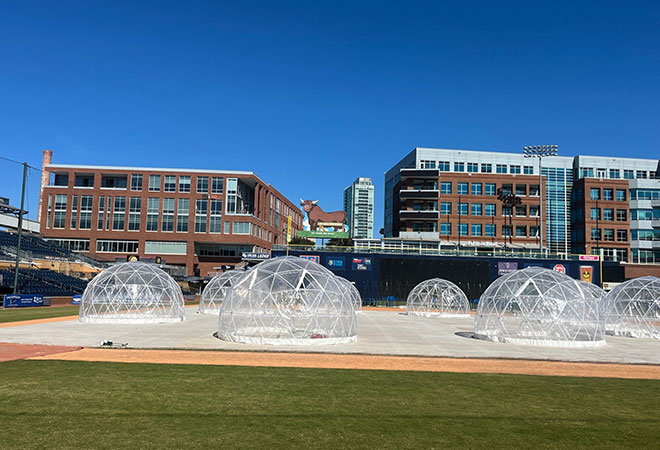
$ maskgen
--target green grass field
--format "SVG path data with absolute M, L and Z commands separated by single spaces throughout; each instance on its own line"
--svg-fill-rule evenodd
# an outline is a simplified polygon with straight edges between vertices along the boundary
M 651 448 L 660 442 L 658 415 L 660 408 L 660 382 L 652 381 L 498 375 L 340 370 L 35 361 L 0 362 L 0 441 L 3 449 L 51 448 L 112 449 L 212 448 L 227 449 L 328 449 L 345 448 L 378 449 L 481 448 L 495 449 L 540 448 Z
M 48 318 L 74 315 L 78 315 L 78 306 L 60 306 L 56 307 L 42 307 L 18 308 L 0 309 L 0 323 L 7 322 L 11 322 L 27 320 Z

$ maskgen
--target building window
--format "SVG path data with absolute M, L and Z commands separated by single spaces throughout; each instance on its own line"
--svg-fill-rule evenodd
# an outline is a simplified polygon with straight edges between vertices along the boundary
M 468 193 L 468 183 L 466 182 L 458 182 L 457 185 L 457 191 L 458 195 L 467 195 Z
M 478 171 L 478 163 L 467 163 L 467 171 L 471 173 L 477 173 Z
M 464 172 L 465 170 L 465 166 L 463 162 L 455 162 L 454 165 L 454 172 Z
M 485 236 L 490 237 L 495 237 L 496 235 L 496 225 L 494 224 L 486 224 L 485 227 Z
M 176 232 L 188 232 L 190 201 L 189 199 L 185 199 L 179 198 L 177 201 L 178 205 L 177 210 L 177 223 Z
M 207 176 L 198 176 L 197 179 L 197 187 L 196 192 L 199 193 L 208 193 L 209 183 L 209 177 Z
M 224 178 L 222 177 L 212 177 L 212 180 L 211 193 L 223 193 Z
M 609 242 L 614 241 L 614 229 L 607 229 L 607 228 L 603 230 L 603 240 Z
M 637 170 L 636 173 L 636 178 L 639 179 L 646 179 L 647 177 L 647 171 Z
M 145 254 L 168 255 L 187 255 L 187 242 L 154 241 L 145 241 Z
M 539 227 L 535 226 L 530 226 L 530 237 L 534 237 L 538 238 L 539 236 Z
M 458 235 L 461 236 L 468 236 L 468 224 L 464 223 L 460 223 L 459 225 L 458 223 Z
M 512 211 L 513 212 L 511 207 L 502 206 L 502 216 L 503 216 L 507 217 L 512 215 Z
M 591 228 L 591 240 L 599 240 L 600 238 L 600 229 L 598 228 Z
M 164 178 L 164 186 L 163 191 L 166 192 L 176 192 L 176 176 L 174 175 L 165 175 Z
M 100 195 L 99 200 L 98 217 L 97 226 L 97 230 L 102 231 L 103 229 L 104 220 L 105 204 L 105 197 Z
M 131 191 L 142 191 L 143 178 L 143 174 L 132 174 L 131 177 Z
M 516 237 L 527 237 L 527 227 L 525 226 L 516 226 Z
M 606 221 L 613 221 L 614 219 L 614 210 L 610 208 L 607 208 L 603 209 L 603 220 Z
M 481 166 L 481 172 L 484 173 L 492 173 L 492 164 L 488 164 L 484 163 Z
M 99 253 L 132 253 L 130 254 L 138 253 L 138 241 L 107 240 L 96 240 L 96 251 Z
M 494 204 L 485 204 L 485 216 L 489 216 L 490 217 L 495 216 L 496 212 L 496 205 Z
M 616 192 L 616 201 L 626 201 L 626 190 L 617 189 Z
M 508 237 L 512 236 L 512 229 L 510 225 L 503 225 L 502 228 L 502 236 L 504 237 Z
M 483 236 L 482 235 L 482 224 L 472 224 L 471 227 L 471 235 L 477 237 Z
M 627 210 L 625 209 L 617 209 L 616 211 L 617 217 L 617 221 L 622 222 L 627 222 Z
M 611 201 L 614 199 L 613 194 L 614 196 L 613 189 L 604 188 L 603 191 L 603 200 L 610 201 Z
M 221 227 L 222 217 L 222 200 L 210 200 L 210 218 L 209 233 L 220 233 L 222 229 Z M 225 228 L 227 224 L 226 222 Z
M 472 183 L 471 186 L 471 194 L 474 195 L 482 195 L 482 184 L 480 183 Z
M 523 169 L 524 174 L 531 175 L 533 174 L 533 166 L 524 166 Z
M 635 171 L 631 170 L 624 169 L 624 179 L 634 179 L 634 172 Z
M 600 189 L 598 188 L 590 188 L 590 200 L 600 200 Z
M 511 174 L 520 174 L 521 172 L 521 166 L 517 165 L 510 165 L 509 169 Z
M 231 222 L 226 221 L 224 224 L 224 234 L 231 234 Z M 269 232 L 269 241 L 272 241 L 272 234 L 273 233 Z
M 207 217 L 208 201 L 204 199 L 200 200 L 196 200 L 195 217 L 195 233 L 206 233 Z
M 71 220 L 70 227 L 71 229 L 75 229 L 77 224 L 77 220 L 78 200 L 78 196 L 73 194 L 72 199 L 72 203 Z
M 438 164 L 438 169 L 441 171 L 449 172 L 450 170 L 450 163 L 447 161 L 439 161 Z
M 166 232 L 172 232 L 174 229 L 174 220 L 175 198 L 163 198 L 162 215 L 162 220 L 161 231 Z
M 591 208 L 590 211 L 590 219 L 593 220 L 600 220 L 600 208 Z
M 436 168 L 436 164 L 435 161 L 425 160 L 421 160 L 420 163 L 420 168 L 425 169 L 434 169 Z
M 187 193 L 191 192 L 191 177 L 189 176 L 179 176 L 179 192 L 183 193 Z
M 147 211 L 147 216 L 146 231 L 158 231 L 159 212 L 160 206 L 160 198 L 148 198 Z
M 451 223 L 441 223 L 440 226 L 440 234 L 443 236 L 447 236 L 451 235 Z
M 502 184 L 501 189 L 503 195 L 508 195 L 512 194 L 513 189 L 513 185 L 511 184 Z
M 593 168 L 580 168 L 579 171 L 579 178 L 593 178 L 594 171 Z
M 93 205 L 93 196 L 89 195 L 82 195 L 80 201 L 81 199 L 80 208 L 80 218 L 79 229 L 86 230 L 91 229 L 92 211 Z
M 530 185 L 529 188 L 529 196 L 534 197 L 538 197 L 539 195 L 539 185 Z
M 620 177 L 620 170 L 618 169 L 610 169 L 609 172 L 609 178 L 614 179 L 619 179 Z
M 149 178 L 149 191 L 152 192 L 156 192 L 160 191 L 160 187 L 161 177 L 160 175 L 150 175 Z
M 44 238 L 44 240 L 52 243 L 73 252 L 89 252 L 90 240 L 88 239 L 64 239 Z
M 496 173 L 501 174 L 506 174 L 507 172 L 507 165 L 503 164 L 497 164 L 496 167 Z
M 122 196 L 118 196 L 114 199 L 113 222 L 113 231 L 123 231 L 125 227 L 126 198 Z
M 475 203 L 471 204 L 471 215 L 474 216 L 481 216 L 482 214 L 482 204 L 480 203 Z
M 532 217 L 539 217 L 539 206 L 537 205 L 530 205 L 529 212 L 529 216 Z
M 527 185 L 523 184 L 516 184 L 516 195 L 519 196 L 526 196 L 527 192 Z
M 485 195 L 488 196 L 495 196 L 496 194 L 496 187 L 495 183 L 486 183 L 485 186 Z
M 450 202 L 441 202 L 441 209 L 440 213 L 443 215 L 448 215 L 452 214 L 452 203 Z
M 129 212 L 128 231 L 139 231 L 140 227 L 141 203 L 141 198 L 137 197 L 131 197 L 129 205 Z
M 622 242 L 627 242 L 628 240 L 628 235 L 627 230 L 623 229 L 625 230 L 617 230 L 617 241 Z
M 233 225 L 233 234 L 249 235 L 251 232 L 250 233 L 251 227 L 251 223 L 249 222 L 234 222 Z
M 527 209 L 526 205 L 519 205 L 515 207 L 515 212 L 517 217 L 526 217 L 527 215 Z
M 452 194 L 452 183 L 447 181 L 443 181 L 442 183 L 441 181 L 441 194 Z
M 467 216 L 468 214 L 468 203 L 464 203 L 460 202 L 462 203 L 458 203 L 458 215 Z

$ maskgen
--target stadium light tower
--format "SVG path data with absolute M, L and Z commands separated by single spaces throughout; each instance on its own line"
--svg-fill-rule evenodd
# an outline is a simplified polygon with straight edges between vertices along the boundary
M 534 157 L 538 158 L 539 164 L 539 219 L 539 249 L 542 254 L 543 250 L 543 202 L 542 171 L 542 159 L 545 157 L 557 156 L 558 149 L 558 145 L 540 145 L 536 146 L 527 146 L 523 148 L 524 157 Z

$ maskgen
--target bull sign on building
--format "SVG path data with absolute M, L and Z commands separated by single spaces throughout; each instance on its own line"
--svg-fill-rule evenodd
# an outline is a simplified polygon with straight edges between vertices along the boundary
M 304 200 L 301 197 L 301 205 L 307 214 L 310 229 L 298 231 L 297 236 L 309 238 L 348 238 L 348 233 L 346 230 L 346 213 L 342 211 L 327 212 L 318 206 L 318 201 Z

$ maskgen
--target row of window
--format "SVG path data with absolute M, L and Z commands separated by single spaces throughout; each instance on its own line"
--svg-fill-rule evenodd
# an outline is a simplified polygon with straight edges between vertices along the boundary
M 624 229 L 611 229 L 607 228 L 603 229 L 599 228 L 591 228 L 591 240 L 594 241 L 603 240 L 601 241 L 614 242 L 615 240 L 615 233 L 616 235 L 616 241 L 621 242 L 628 242 L 628 231 Z
M 590 219 L 593 220 L 614 221 L 614 209 L 610 208 L 590 208 Z M 616 221 L 621 222 L 626 222 L 628 221 L 626 209 L 616 209 Z M 581 210 L 578 210 L 577 217 L 578 221 L 582 219 L 581 214 Z
M 592 168 L 580 168 L 578 174 L 579 174 L 578 178 L 595 178 L 593 177 L 600 178 L 621 179 L 621 175 L 622 173 L 620 169 L 613 169 L 599 168 L 596 169 Z M 623 169 L 623 179 L 643 179 L 652 178 L 654 174 L 652 171 Z
M 616 199 L 616 201 L 626 201 L 626 189 L 620 189 L 602 188 L 602 198 L 601 195 L 601 188 L 590 188 L 590 200 L 599 200 L 612 201 Z M 616 192 L 616 197 L 614 196 Z
M 484 237 L 496 237 L 498 225 L 494 224 L 468 223 L 453 224 L 448 222 L 440 223 L 440 236 L 449 236 L 453 235 L 454 224 L 456 227 L 456 235 L 461 236 Z M 507 225 L 500 226 L 501 237 L 510 237 L 515 229 L 515 237 L 530 237 L 534 238 L 538 237 L 538 227 L 532 226 L 518 225 L 514 227 Z M 425 230 L 415 230 L 415 224 L 413 224 L 413 231 L 427 231 Z
M 489 163 L 463 162 L 453 162 L 453 172 L 483 173 L 493 173 L 493 164 Z M 532 175 L 534 172 L 533 166 L 508 165 L 504 164 L 496 164 L 495 167 L 496 173 L 500 174 L 504 174 L 508 173 L 513 174 L 520 174 L 522 173 Z M 444 172 L 450 172 L 451 165 L 449 161 L 420 160 L 420 168 L 425 169 L 437 169 Z
M 457 182 L 456 185 L 456 193 L 459 195 L 476 195 L 495 196 L 497 192 L 496 183 L 479 183 Z M 539 197 L 539 185 L 515 184 L 515 195 L 520 196 L 526 196 Z M 441 194 L 453 194 L 453 183 L 450 181 L 442 181 L 440 190 Z M 502 184 L 501 187 L 503 195 L 508 195 L 514 193 L 514 184 Z
M 457 215 L 465 216 L 469 215 L 476 216 L 496 216 L 497 204 L 489 203 L 486 204 L 478 203 L 457 202 L 456 207 Z M 501 206 L 501 214 L 504 216 L 511 216 L 514 212 L 516 217 L 527 217 L 529 211 L 529 217 L 539 217 L 539 205 L 525 205 L 518 205 L 513 210 L 509 207 Z M 440 215 L 449 215 L 453 214 L 453 202 L 440 202 Z M 437 210 L 437 202 L 430 202 L 426 204 L 427 208 L 435 206 L 433 210 Z M 414 211 L 417 204 L 413 204 Z

